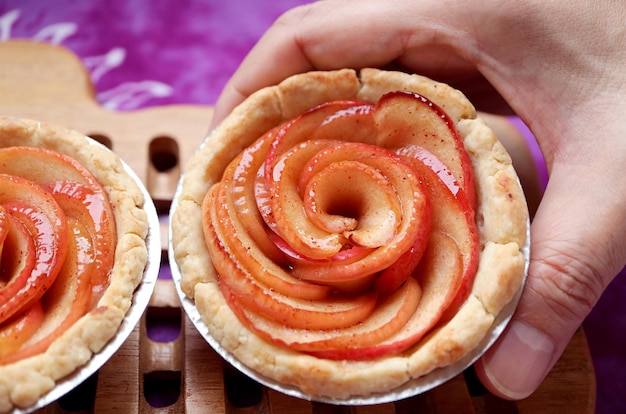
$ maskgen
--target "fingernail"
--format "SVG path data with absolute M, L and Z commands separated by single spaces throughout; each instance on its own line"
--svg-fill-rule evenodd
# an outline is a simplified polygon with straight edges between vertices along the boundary
M 520 321 L 513 321 L 501 341 L 488 351 L 483 358 L 483 366 L 484 372 L 488 379 L 503 395 L 515 400 L 526 398 L 537 389 L 551 368 L 555 347 L 551 338 L 534 328 Z

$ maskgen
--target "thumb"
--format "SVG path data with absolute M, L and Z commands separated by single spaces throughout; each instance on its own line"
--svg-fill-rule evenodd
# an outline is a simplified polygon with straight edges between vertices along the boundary
M 555 168 L 543 199 L 531 227 L 531 260 L 529 272 L 520 302 L 510 324 L 500 338 L 474 366 L 481 381 L 492 393 L 507 399 L 523 399 L 534 392 L 557 361 L 572 337 L 612 279 L 624 265 L 626 237 L 625 212 L 621 204 L 625 195 L 608 185 L 592 185 L 593 180 L 572 171 L 559 171 Z

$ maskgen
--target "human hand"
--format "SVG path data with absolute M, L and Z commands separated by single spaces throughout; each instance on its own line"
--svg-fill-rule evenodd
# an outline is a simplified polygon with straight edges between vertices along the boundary
M 626 162 L 626 98 L 626 48 L 626 9 L 620 1 L 595 2 L 539 1 L 508 2 L 504 0 L 481 2 L 410 0 L 399 2 L 382 2 L 374 0 L 327 0 L 297 8 L 283 15 L 259 41 L 227 84 L 215 108 L 213 127 L 246 96 L 262 87 L 277 83 L 289 75 L 315 69 L 327 70 L 348 67 L 398 67 L 452 84 L 465 92 L 479 110 L 512 109 L 528 124 L 540 144 L 551 176 L 548 185 L 531 227 L 532 240 L 529 273 L 520 303 L 508 329 L 476 365 L 480 378 L 493 393 L 509 399 L 525 398 L 535 390 L 557 360 L 573 334 L 613 278 L 626 265 L 626 183 L 621 172 Z

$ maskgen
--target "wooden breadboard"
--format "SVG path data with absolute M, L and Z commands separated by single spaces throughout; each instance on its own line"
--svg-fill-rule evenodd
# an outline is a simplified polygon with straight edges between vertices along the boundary
M 386 414 L 391 413 L 594 413 L 595 376 L 584 334 L 581 329 L 573 338 L 562 357 L 537 392 L 527 399 L 519 402 L 504 401 L 485 392 L 471 375 L 460 375 L 447 383 L 425 394 L 399 402 L 372 406 L 348 407 L 314 403 L 287 396 L 256 384 L 226 365 L 197 332 L 182 310 L 172 280 L 163 278 L 158 281 L 150 304 L 139 325 L 120 349 L 93 377 L 67 396 L 36 412 L 40 414 L 77 413 L 247 413 L 251 414 L 316 413 Z M 26 41 L 0 42 L 0 113 L 60 124 L 100 140 L 121 156 L 143 181 L 160 211 L 166 214 L 184 165 L 205 137 L 212 110 L 209 106 L 182 105 L 158 107 L 123 113 L 104 110 L 96 101 L 93 86 L 78 57 L 62 47 Z M 150 333 L 152 325 L 168 325 L 176 334 L 166 341 L 154 339 Z M 167 221 L 164 217 L 162 228 L 162 249 L 167 250 Z M 165 269 L 167 255 L 163 253 Z

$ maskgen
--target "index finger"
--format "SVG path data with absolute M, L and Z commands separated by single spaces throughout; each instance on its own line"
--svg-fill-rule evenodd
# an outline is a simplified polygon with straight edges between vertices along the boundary
M 438 2 L 418 2 L 414 4 L 392 3 L 373 1 L 322 1 L 290 9 L 275 22 L 248 54 L 227 84 L 216 104 L 211 127 L 218 123 L 241 101 L 260 88 L 278 83 L 291 75 L 316 69 L 329 70 L 348 67 L 356 69 L 370 66 L 379 68 L 397 60 L 409 67 L 415 66 L 417 55 L 421 69 L 430 69 L 437 72 L 464 71 L 468 68 L 467 62 L 449 48 L 440 46 L 452 43 L 454 24 L 444 25 L 441 20 L 452 19 L 449 9 L 445 14 L 436 11 Z

